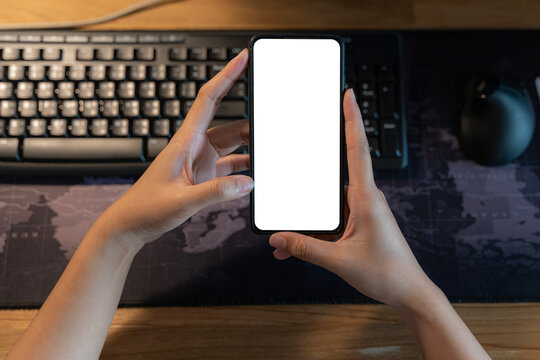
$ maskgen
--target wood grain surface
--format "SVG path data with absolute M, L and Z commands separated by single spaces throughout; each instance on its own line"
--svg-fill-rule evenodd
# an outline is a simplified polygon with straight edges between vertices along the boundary
M 117 311 L 101 359 L 184 359 L 334 359 L 421 359 L 412 335 L 398 315 L 390 307 L 383 305 L 274 305 L 270 306 L 191 307 L 123 308 Z M 540 359 L 540 303 L 508 304 L 459 304 L 454 306 L 472 331 L 494 359 Z M 35 315 L 38 310 L 0 310 L 0 357 L 4 357 Z
M 540 28 L 540 1 L 536 0 L 338 0 L 331 1 L 315 0 L 179 0 L 160 7 L 156 7 L 109 23 L 91 27 L 87 29 L 258 29 L 407 29 L 458 28 L 462 29 L 527 28 Z M 0 0 L 2 10 L 0 14 L 0 23 L 58 21 L 93 18 L 118 10 L 140 0 Z
M 383 305 L 334 305 L 276 306 L 124 308 L 117 311 L 102 355 L 103 359 L 380 359 L 419 359 L 420 355 L 410 332 L 391 308 Z M 536 0 L 346 0 L 339 1 L 303 0 L 185 0 L 158 7 L 88 29 L 220 29 L 228 30 L 283 29 L 538 29 L 540 25 L 540 1 Z M 540 303 L 524 304 L 459 304 L 454 306 L 494 359 L 540 359 Z M 0 23 L 59 21 L 94 18 L 112 12 L 135 2 L 127 0 L 1 0 Z M 0 357 L 5 357 L 38 310 L 1 310 L 0 315 Z

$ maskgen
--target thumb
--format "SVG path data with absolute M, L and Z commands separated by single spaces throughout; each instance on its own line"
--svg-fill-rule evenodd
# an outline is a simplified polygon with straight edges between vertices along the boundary
M 238 175 L 215 178 L 205 182 L 195 185 L 191 189 L 191 200 L 196 209 L 200 209 L 215 204 L 231 200 L 237 199 L 248 194 L 253 188 L 253 180 L 248 176 Z
M 270 245 L 274 247 L 281 252 L 285 251 L 287 253 L 300 259 L 325 268 L 332 271 L 335 269 L 335 264 L 334 255 L 336 248 L 335 243 L 316 239 L 302 234 L 291 232 L 280 232 L 272 235 L 269 240 Z

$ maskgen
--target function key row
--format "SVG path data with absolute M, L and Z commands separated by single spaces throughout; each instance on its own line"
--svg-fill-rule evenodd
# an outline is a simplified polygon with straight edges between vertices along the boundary
M 51 47 L 41 49 L 39 48 L 28 47 L 24 48 L 8 47 L 3 47 L 0 51 L 0 59 L 6 61 L 18 61 L 16 60 L 33 61 L 43 60 L 50 61 L 57 61 L 62 59 L 62 49 Z
M 116 60 L 129 61 L 151 61 L 155 59 L 156 49 L 152 47 L 101 47 L 99 48 L 87 47 L 77 49 L 76 56 L 77 60 L 84 61 L 98 60 L 103 61 L 112 61 Z M 242 51 L 242 48 L 236 48 L 214 47 L 209 48 L 203 47 L 173 47 L 168 49 L 169 60 L 174 61 L 187 61 L 185 60 L 202 61 L 210 60 L 219 61 L 225 61 L 234 57 Z
M 154 34 L 150 33 L 142 34 L 103 34 L 97 33 L 90 35 L 82 34 L 72 34 L 68 35 L 58 34 L 49 34 L 45 35 L 37 34 L 13 34 L 5 33 L 0 35 L 0 42 L 4 42 L 47 43 L 110 43 L 116 43 L 120 44 L 129 43 L 185 43 L 185 35 L 172 33 L 160 34 Z

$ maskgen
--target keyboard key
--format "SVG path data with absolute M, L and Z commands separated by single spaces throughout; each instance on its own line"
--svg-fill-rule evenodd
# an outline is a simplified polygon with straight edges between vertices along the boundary
M 52 97 L 54 93 L 54 83 L 50 82 L 39 82 L 38 85 L 36 94 L 38 98 L 43 99 L 47 99 Z
M 59 99 L 69 99 L 73 98 L 74 94 L 74 83 L 72 82 L 62 82 L 58 83 L 57 88 L 55 91 Z
M 78 101 L 76 100 L 66 100 L 62 101 L 59 107 L 61 109 L 61 113 L 62 117 L 76 117 L 78 114 Z
M 41 116 L 47 118 L 54 117 L 57 115 L 58 105 L 56 100 L 40 100 L 38 104 L 38 110 Z
M 18 157 L 19 139 L 17 138 L 0 138 L 0 157 L 1 159 L 12 160 L 16 160 Z
M 22 33 L 19 37 L 19 41 L 22 42 L 41 42 L 41 35 L 30 34 L 26 34 L 22 35 Z
M 149 120 L 147 119 L 138 119 L 133 121 L 132 132 L 134 136 L 147 136 L 149 132 Z
M 187 59 L 187 49 L 184 47 L 174 47 L 176 48 L 171 48 L 169 51 L 169 59 L 173 61 L 182 61 Z
M 90 42 L 95 43 L 112 43 L 114 42 L 114 38 L 112 35 L 98 34 L 99 35 L 94 35 L 90 36 Z
M 129 61 L 133 60 L 134 58 L 134 49 L 130 47 L 121 47 L 123 48 L 118 48 L 116 51 L 116 59 L 120 60 Z
M 141 43 L 159 43 L 160 41 L 160 37 L 159 35 L 149 34 L 143 34 L 138 36 L 138 42 Z
M 395 79 L 394 73 L 393 66 L 389 65 L 381 65 L 379 68 L 379 77 L 380 81 L 389 82 L 394 81 Z
M 166 69 L 165 65 L 154 65 L 156 66 L 151 66 L 149 74 L 149 78 L 152 80 L 164 80 L 166 76 Z
M 149 117 L 153 117 L 154 118 L 159 116 L 160 108 L 160 104 L 159 100 L 148 100 L 143 102 L 143 108 L 142 110 L 143 116 Z M 129 116 L 127 115 L 123 114 L 125 115 L 123 116 Z
M 30 136 L 43 136 L 45 133 L 47 124 L 45 119 L 31 119 L 30 121 L 29 128 L 28 132 Z
M 160 38 L 161 42 L 166 43 L 181 43 L 185 42 L 185 36 L 180 34 L 176 34 L 168 33 L 170 34 L 161 35 Z
M 116 83 L 108 81 L 110 82 L 101 82 L 99 83 L 97 93 L 99 97 L 103 99 L 107 99 L 114 98 L 115 90 L 115 84 Z
M 194 100 L 187 100 L 189 101 L 184 101 L 182 107 L 183 112 L 182 114 L 184 117 L 188 114 L 190 109 L 193 104 Z
M 197 92 L 196 83 L 191 81 L 189 82 L 185 82 L 181 84 L 180 91 L 180 97 L 185 98 L 192 99 L 196 97 Z
M 97 60 L 108 61 L 115 59 L 114 58 L 114 49 L 111 47 L 101 47 L 96 50 L 96 52 L 95 56 Z
M 153 123 L 153 127 L 152 132 L 154 136 L 167 136 L 169 135 L 170 127 L 170 121 L 167 119 L 160 119 L 158 120 L 154 120 Z
M 80 82 L 78 85 L 76 92 L 79 98 L 84 99 L 90 99 L 94 97 L 94 94 L 95 86 L 93 82 Z
M 169 77 L 172 80 L 185 80 L 187 75 L 187 70 L 186 65 L 183 64 L 181 65 L 170 66 L 168 71 Z
M 108 76 L 109 80 L 114 80 L 118 81 L 123 80 L 126 78 L 126 69 L 125 65 L 115 65 L 109 67 Z
M 69 79 L 75 81 L 79 81 L 84 80 L 85 76 L 85 67 L 80 64 L 76 64 L 78 65 L 73 65 L 69 67 L 68 74 L 67 74 Z
M 244 101 L 222 101 L 219 106 L 216 112 L 215 117 L 229 117 L 242 118 L 246 117 L 245 111 L 246 107 Z
M 30 160 L 130 160 L 140 160 L 142 155 L 142 139 L 132 138 L 31 138 L 26 138 L 23 142 L 23 158 Z
M 20 49 L 15 48 L 11 47 L 4 47 L 2 51 L 2 60 L 10 61 L 17 60 L 19 59 L 20 55 Z
M 22 58 L 23 60 L 32 61 L 39 60 L 40 58 L 40 49 L 36 48 L 24 48 L 22 52 Z
M 115 35 L 115 42 L 120 43 L 136 43 L 137 39 L 137 37 L 136 35 L 126 34 L 117 34 L 119 35 Z
M 48 67 L 47 75 L 49 79 L 49 80 L 56 81 L 60 81 L 64 79 L 65 75 L 65 67 L 61 65 L 52 65 Z
M 118 84 L 118 97 L 125 99 L 135 98 L 135 84 L 132 80 L 128 82 L 122 82 Z
M 20 100 L 18 103 L 18 111 L 21 117 L 32 117 L 36 116 L 37 112 L 37 104 L 35 100 Z
M 362 116 L 366 118 L 371 118 L 375 117 L 376 111 L 376 102 L 371 100 L 363 100 L 360 105 Z
M 227 49 L 225 48 L 210 48 L 208 51 L 208 58 L 211 60 L 226 60 L 227 58 Z
M 51 119 L 49 127 L 49 134 L 52 136 L 65 136 L 65 135 L 67 131 L 67 120 L 63 119 Z
M 77 55 L 76 53 L 77 60 L 86 61 L 94 60 L 94 49 L 85 47 L 86 48 L 81 48 L 77 49 Z
M 10 98 L 13 94 L 13 83 L 7 82 L 0 82 L 0 98 L 3 99 Z
M 4 100 L 0 101 L 0 116 L 3 117 L 10 117 L 15 116 L 17 107 L 16 102 L 17 101 L 9 100 Z
M 117 100 L 107 100 L 103 102 L 103 106 L 100 108 L 101 114 L 104 117 L 109 117 L 109 118 L 118 116 L 119 112 L 119 101 Z
M 372 136 L 368 136 L 367 138 L 368 140 L 369 148 L 372 158 L 377 158 L 381 157 L 381 154 L 379 146 L 379 141 L 377 137 Z
M 225 97 L 226 98 L 244 98 L 246 95 L 246 84 L 243 82 L 236 82 Z
M 132 66 L 129 68 L 129 72 L 128 76 L 130 80 L 144 80 L 146 76 L 146 67 L 143 65 L 135 65 L 137 66 Z
M 104 119 L 93 119 L 91 125 L 91 132 L 92 136 L 106 136 L 108 132 L 108 121 Z
M 67 35 L 65 39 L 67 43 L 88 43 L 89 39 L 88 37 L 89 36 L 76 34 L 77 35 Z
M 183 120 L 175 120 L 173 123 L 172 132 L 175 133 L 179 130 L 183 123 Z
M 168 100 L 163 102 L 163 116 L 168 117 L 178 117 L 180 114 L 180 101 L 178 100 Z
M 151 160 L 157 157 L 158 154 L 166 147 L 168 143 L 168 139 L 166 138 L 150 138 L 147 142 L 147 157 L 150 161 Z
M 25 134 L 26 122 L 24 119 L 11 119 L 9 120 L 8 131 L 8 135 L 11 136 L 22 136 Z
M 232 48 L 228 50 L 228 58 L 229 60 L 237 56 L 243 50 L 244 49 L 240 48 L 235 47 L 237 48 Z
M 165 99 L 170 99 L 175 97 L 176 89 L 175 83 L 173 82 L 164 82 L 160 84 L 159 91 L 159 97 Z
M 371 81 L 365 81 L 360 83 L 358 91 L 357 91 L 361 98 L 374 99 L 376 95 L 375 88 L 375 83 Z
M 214 64 L 214 65 L 209 66 L 208 71 L 208 78 L 212 78 L 220 72 L 225 66 L 225 65 L 218 64 Z
M 129 132 L 129 121 L 126 119 L 115 119 L 114 121 L 113 119 L 112 131 L 112 135 L 115 136 L 127 136 Z
M 8 70 L 7 77 L 8 79 L 13 81 L 22 80 L 24 76 L 24 67 L 21 65 L 15 65 L 13 64 L 8 66 Z
M 358 68 L 358 77 L 360 81 L 374 81 L 375 79 L 375 73 L 374 69 L 372 65 L 365 64 L 361 64 Z
M 153 98 L 155 95 L 155 83 L 153 82 L 143 82 L 139 83 L 139 96 L 142 98 Z
M 103 65 L 94 65 L 90 67 L 87 75 L 90 80 L 99 81 L 104 80 L 106 75 L 106 67 Z
M 127 100 L 123 102 L 122 111 L 122 115 L 126 117 L 137 117 L 139 114 L 139 101 L 137 100 Z
M 397 112 L 396 99 L 395 89 L 393 84 L 382 84 L 380 88 L 380 96 L 381 116 L 386 117 L 393 117 L 397 116 Z
M 70 131 L 72 136 L 86 136 L 88 132 L 88 123 L 87 119 L 72 119 L 70 127 Z
M 402 155 L 398 147 L 398 138 L 397 123 L 393 120 L 384 120 L 382 127 L 383 131 L 382 132 L 382 152 L 384 156 L 391 157 L 398 157 Z
M 139 60 L 147 61 L 154 60 L 154 57 L 155 49 L 150 47 L 143 47 L 145 48 L 140 48 L 136 49 L 135 54 L 136 59 Z
M 206 60 L 207 56 L 207 52 L 206 48 L 202 47 L 197 47 L 193 48 L 190 48 L 188 51 L 190 61 L 191 60 Z
M 45 77 L 45 66 L 41 65 L 30 65 L 28 69 L 27 76 L 29 80 L 38 81 L 42 81 Z
M 364 119 L 364 128 L 367 136 L 377 136 L 379 133 L 379 125 L 377 120 L 373 119 Z
M 98 101 L 96 100 L 84 100 L 82 103 L 82 116 L 87 117 L 97 117 L 98 115 L 99 108 Z
M 62 54 L 62 50 L 58 48 L 46 47 L 48 48 L 43 49 L 43 60 L 54 61 L 61 60 Z
M 188 67 L 188 78 L 191 80 L 197 80 L 201 81 L 206 79 L 206 67 L 202 65 L 194 65 Z

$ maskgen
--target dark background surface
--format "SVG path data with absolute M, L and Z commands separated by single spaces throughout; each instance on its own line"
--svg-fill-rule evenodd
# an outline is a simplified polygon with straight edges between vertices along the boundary
M 479 166 L 466 159 L 459 149 L 454 130 L 459 99 L 468 80 L 488 67 L 514 72 L 524 79 L 539 114 L 538 95 L 534 87 L 534 78 L 540 75 L 540 32 L 404 32 L 403 36 L 405 92 L 409 148 L 409 166 L 402 171 L 376 171 L 377 184 L 384 192 L 405 236 L 423 268 L 453 301 L 523 301 L 540 299 L 540 141 L 537 130 L 528 151 L 515 162 L 506 166 L 491 168 Z M 254 235 L 249 228 L 249 201 L 244 199 L 209 209 L 198 214 L 181 227 L 144 248 L 134 261 L 122 299 L 122 304 L 214 304 L 364 302 L 369 301 L 334 275 L 316 267 L 293 259 L 283 262 L 274 261 L 266 236 Z M 85 232 L 99 213 L 126 190 L 134 180 L 121 178 L 39 179 L 5 177 L 0 180 L 0 303 L 5 306 L 38 305 L 46 298 Z

